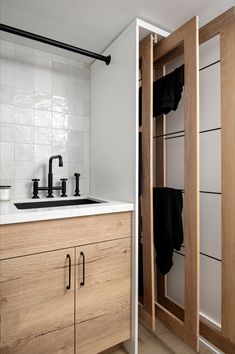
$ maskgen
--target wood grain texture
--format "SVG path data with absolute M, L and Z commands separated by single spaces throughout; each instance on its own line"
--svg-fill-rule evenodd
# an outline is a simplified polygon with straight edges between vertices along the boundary
M 187 334 L 185 330 L 185 326 L 183 322 L 176 317 L 172 315 L 169 311 L 157 303 L 156 304 L 156 315 L 157 319 L 163 322 L 165 326 L 175 334 L 186 342 L 188 342 Z
M 123 213 L 119 213 L 99 215 L 73 218 L 35 222 L 7 225 L 1 225 L 0 230 L 0 259 L 14 257 L 70 247 L 97 242 L 127 237 L 131 237 L 131 212 L 125 212 Z
M 194 17 L 180 27 L 175 31 L 168 36 L 168 37 L 164 38 L 157 43 L 155 45 L 153 49 L 153 61 L 162 60 L 162 57 L 163 59 L 165 55 L 167 55 L 178 47 L 182 47 L 184 40 L 189 34 L 190 28 L 194 27 L 195 21 L 195 17 Z
M 235 155 L 235 67 L 235 19 L 232 24 L 221 31 L 221 41 L 220 45 L 221 55 L 221 142 L 222 199 L 221 205 L 222 215 L 222 322 L 222 334 L 235 344 L 235 277 L 234 273 L 235 265 L 235 187 L 234 183 L 235 179 L 235 164 L 233 160 Z
M 202 44 L 209 40 L 217 35 L 219 35 L 224 29 L 235 21 L 235 7 L 231 7 L 231 8 L 208 23 L 199 29 L 199 43 Z M 159 56 L 157 52 L 157 44 L 155 44 L 154 47 L 154 61 L 157 61 L 159 65 L 166 65 L 168 64 L 178 57 L 184 53 L 184 46 L 180 45 L 170 51 L 163 57 L 159 58 Z
M 184 91 L 185 95 L 184 106 L 184 116 L 185 138 L 184 154 L 185 158 L 184 163 L 184 170 L 185 190 L 184 207 L 185 213 L 184 222 L 185 256 L 185 310 L 184 323 L 183 327 L 173 318 L 173 323 L 172 328 L 177 334 L 181 332 L 181 337 L 196 350 L 198 350 L 199 322 L 199 83 L 198 34 L 198 19 L 194 17 L 169 36 L 165 38 L 155 45 L 154 50 L 154 59 L 161 61 L 170 53 L 183 45 L 184 51 L 185 79 Z M 162 309 L 158 311 L 161 317 L 170 323 L 170 313 L 164 314 Z M 161 283 L 164 288 L 163 279 L 158 279 Z M 163 177 L 165 172 L 162 172 Z
M 0 313 L 1 317 L 0 330 L 0 353 L 5 354 L 39 354 L 46 353 L 55 354 L 59 353 L 64 354 L 74 354 L 74 267 L 75 253 L 74 249 L 68 249 L 41 254 L 0 261 Z M 70 291 L 65 288 L 68 283 L 68 262 L 65 258 L 69 252 L 72 260 L 72 287 Z
M 113 347 L 103 351 L 98 354 L 106 354 L 115 353 L 119 351 L 120 350 L 124 350 L 122 343 L 119 344 L 114 346 Z
M 235 344 L 230 341 L 229 339 L 225 338 L 221 332 L 210 324 L 205 323 L 201 321 L 200 322 L 200 335 L 202 336 L 214 345 L 225 353 L 228 354 L 234 354 L 235 352 Z
M 199 39 L 200 43 L 201 44 L 209 40 L 218 34 L 220 34 L 227 27 L 234 23 L 235 19 L 235 7 L 233 6 L 225 12 L 208 23 L 201 28 L 200 29 L 200 35 Z
M 231 182 L 230 178 L 234 178 L 231 174 L 231 158 L 234 147 L 234 137 L 233 113 L 235 105 L 234 100 L 234 65 L 235 61 L 234 44 L 235 43 L 234 36 L 235 8 L 234 6 L 227 11 L 214 19 L 200 29 L 199 34 L 199 42 L 201 44 L 220 34 L 221 44 L 221 70 L 222 118 L 222 151 L 224 152 L 222 156 L 222 189 L 227 188 L 226 195 L 233 199 L 230 188 Z M 234 253 L 234 229 L 232 215 L 234 207 L 229 198 L 228 200 L 222 190 L 222 211 L 223 215 L 222 230 L 222 248 L 223 252 L 222 269 L 222 333 L 217 330 L 209 323 L 204 323 L 200 320 L 200 334 L 224 352 L 231 353 L 235 352 L 234 332 L 235 314 L 233 301 L 235 290 L 230 288 L 234 286 L 234 277 L 230 270 L 234 268 L 233 262 L 235 258 Z M 169 310 L 182 319 L 184 315 L 184 311 L 166 297 L 158 297 L 158 301 Z M 165 56 L 157 61 L 157 65 L 165 65 L 175 59 L 178 55 L 183 53 L 183 46 L 176 48 Z M 161 278 L 158 284 L 158 292 L 165 293 L 164 283 Z M 226 168 L 229 168 L 229 178 Z M 225 211 L 230 208 L 230 212 Z
M 144 290 L 144 309 L 153 318 L 149 328 L 154 329 L 155 323 L 155 309 L 154 302 L 155 298 L 154 273 L 154 253 L 153 230 L 153 36 L 151 35 L 143 39 L 140 44 L 140 49 L 142 76 L 142 205 L 141 209 L 142 217 L 143 247 L 143 268 Z
M 130 338 L 131 328 L 131 312 L 130 308 L 131 292 L 131 241 L 128 237 L 127 239 L 118 240 L 78 247 L 76 249 L 76 316 L 75 321 L 76 325 L 76 354 L 94 354 L 111 347 Z M 83 252 L 85 256 L 85 286 L 81 288 L 80 283 L 83 278 L 83 267 L 80 252 Z
M 206 339 L 215 346 L 225 353 L 230 354 L 234 354 L 235 352 L 235 346 L 229 339 L 225 338 L 222 334 L 218 329 L 214 327 L 212 323 L 208 321 L 200 320 L 200 335 Z M 167 310 L 180 320 L 184 322 L 184 310 L 181 306 L 174 302 L 169 298 L 165 296 L 161 297 L 158 297 L 158 303 Z
M 188 29 L 187 34 L 184 40 L 184 59 L 185 71 L 184 94 L 184 129 L 185 133 L 184 144 L 184 185 L 185 189 L 184 198 L 184 233 L 185 255 L 185 317 L 184 319 L 187 342 L 193 346 L 197 351 L 199 347 L 198 337 L 199 335 L 199 292 L 200 288 L 199 277 L 200 254 L 199 219 L 199 54 L 198 31 L 198 19 L 194 17 L 193 21 L 188 23 Z

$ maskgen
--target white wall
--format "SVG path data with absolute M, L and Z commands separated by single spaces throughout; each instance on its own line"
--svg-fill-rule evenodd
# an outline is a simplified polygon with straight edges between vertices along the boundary
M 221 149 L 220 145 L 221 135 L 220 129 L 214 130 L 221 127 L 220 108 L 220 63 L 215 63 L 220 59 L 219 48 L 219 38 L 217 37 L 200 46 L 200 162 L 200 249 L 201 253 L 200 258 L 200 309 L 200 313 L 220 325 L 221 317 L 221 205 Z M 167 136 L 166 144 L 167 154 L 167 186 L 181 189 L 184 188 L 184 138 L 181 133 L 173 134 L 173 133 L 184 129 L 183 116 L 183 98 L 176 112 L 171 112 L 166 118 L 167 133 L 172 133 L 171 135 Z M 176 253 L 174 256 L 174 265 L 168 276 L 167 294 L 170 298 L 184 306 L 184 257 Z M 203 192 L 214 192 L 214 194 Z M 183 247 L 181 253 L 184 254 Z
M 89 110 L 90 100 L 89 96 L 90 70 L 88 65 L 80 62 L 62 57 L 4 40 L 0 40 L 0 81 L 1 85 L 0 98 L 0 184 L 11 184 L 14 198 L 21 198 L 32 197 L 32 178 L 41 178 L 40 185 L 47 186 L 48 160 L 51 155 L 61 154 L 64 160 L 64 166 L 59 168 L 58 161 L 53 162 L 54 182 L 58 183 L 60 178 L 68 178 L 68 194 L 74 195 L 74 172 L 81 172 L 81 191 L 89 194 Z M 40 196 L 45 196 L 45 192 L 40 192 Z M 58 196 L 58 191 L 53 193 Z
M 136 30 L 134 25 L 130 25 L 103 53 L 112 55 L 111 65 L 107 66 L 100 62 L 95 62 L 91 67 L 91 163 L 90 188 L 91 194 L 99 197 L 117 200 L 135 201 L 135 173 L 136 153 L 135 149 L 136 137 Z

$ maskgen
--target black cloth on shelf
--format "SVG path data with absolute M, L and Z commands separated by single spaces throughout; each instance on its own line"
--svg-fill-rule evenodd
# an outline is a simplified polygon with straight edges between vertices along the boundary
M 164 114 L 168 114 L 172 110 L 176 110 L 180 101 L 183 89 L 184 83 L 184 65 L 177 68 L 172 72 L 155 81 L 153 84 L 153 117 Z M 142 87 L 140 87 L 139 92 L 139 124 L 142 125 Z
M 153 188 L 153 199 L 154 221 L 154 241 L 156 256 L 156 263 L 159 270 L 162 274 L 167 274 L 170 270 L 173 265 L 173 251 L 174 249 L 179 251 L 183 242 L 183 233 L 182 216 L 183 202 L 182 191 L 177 189 L 162 187 L 164 188 Z

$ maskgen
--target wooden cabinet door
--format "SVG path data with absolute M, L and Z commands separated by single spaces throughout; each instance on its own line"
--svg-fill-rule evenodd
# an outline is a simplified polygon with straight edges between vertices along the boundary
M 123 239 L 99 243 L 76 248 L 76 282 L 76 313 L 75 317 L 76 335 L 75 342 L 77 354 L 96 354 L 121 342 L 130 338 L 130 316 L 131 280 L 131 238 Z
M 154 45 L 153 52 L 153 59 L 158 74 L 164 74 L 166 65 L 179 56 L 183 54 L 184 64 L 184 192 L 184 227 L 185 265 L 185 301 L 183 318 L 179 319 L 174 314 L 169 306 L 169 299 L 167 295 L 166 282 L 166 276 L 161 275 L 158 271 L 157 290 L 156 317 L 166 324 L 174 333 L 180 337 L 196 351 L 199 349 L 199 248 L 199 142 L 199 67 L 198 52 L 199 48 L 198 33 L 198 18 L 194 17 L 171 34 Z M 158 117 L 156 125 L 156 129 L 162 139 L 159 143 L 156 153 L 156 160 L 161 162 L 161 169 L 157 169 L 158 179 L 157 187 L 166 186 L 166 150 L 165 141 L 166 133 L 164 117 Z M 156 236 L 157 238 L 157 226 L 156 228 Z
M 61 250 L 21 257 L 3 260 L 0 261 L 0 313 L 1 317 L 0 326 L 0 353 L 8 354 L 70 354 L 74 353 L 74 256 L 75 248 Z M 70 281 L 70 289 L 68 289 Z

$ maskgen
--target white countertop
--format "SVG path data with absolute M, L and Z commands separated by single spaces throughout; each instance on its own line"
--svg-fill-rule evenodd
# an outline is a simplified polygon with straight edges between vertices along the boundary
M 116 201 L 110 201 L 102 199 L 102 202 L 95 204 L 79 205 L 65 206 L 44 208 L 24 209 L 17 209 L 14 203 L 24 203 L 44 201 L 48 201 L 47 197 L 34 200 L 33 199 L 21 200 L 16 200 L 7 202 L 5 201 L 0 201 L 0 225 L 27 222 L 45 220 L 65 218 L 94 215 L 112 213 L 130 211 L 134 210 L 134 205 L 132 203 Z M 78 199 L 82 199 L 87 198 L 96 200 L 100 201 L 100 199 L 97 199 L 90 196 L 84 196 L 80 197 L 69 197 L 65 200 Z M 62 200 L 61 198 L 54 198 L 53 201 Z

